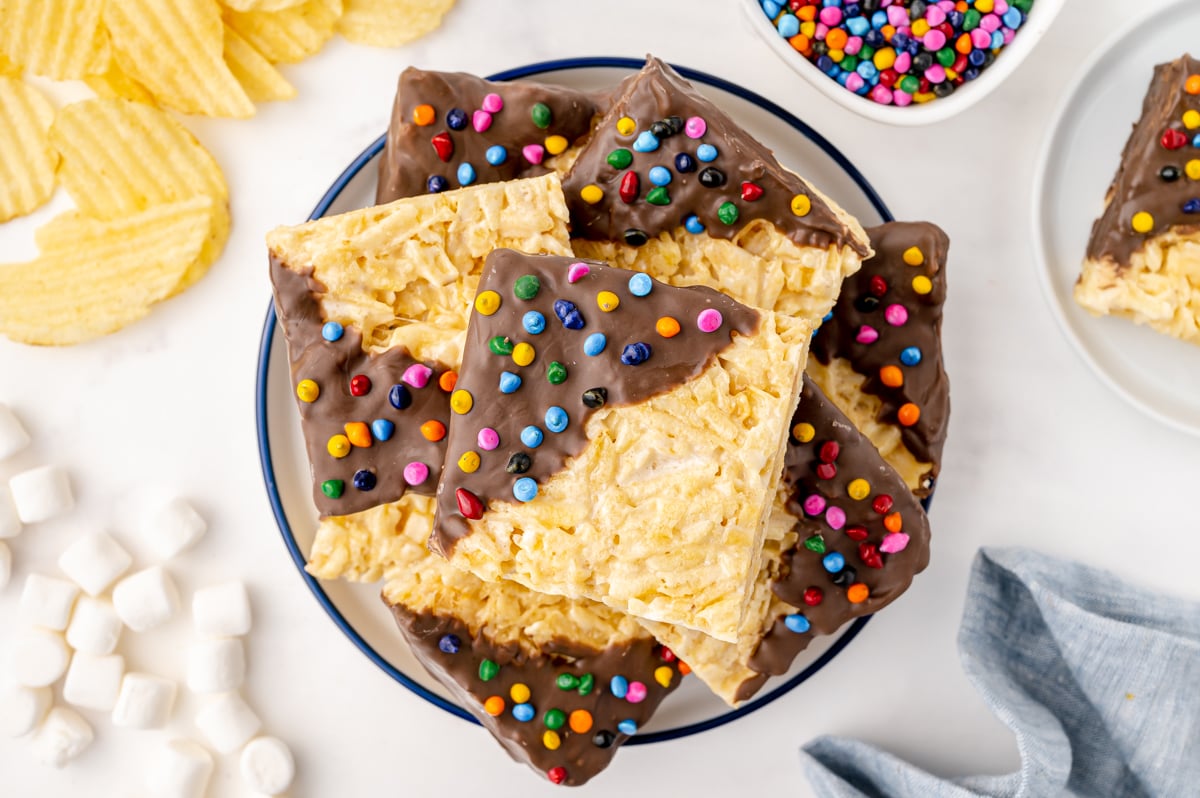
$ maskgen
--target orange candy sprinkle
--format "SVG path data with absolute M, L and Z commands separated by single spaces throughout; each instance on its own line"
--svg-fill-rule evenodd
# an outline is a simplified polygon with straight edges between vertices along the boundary
M 899 512 L 894 512 L 885 516 L 884 521 L 884 526 L 889 532 L 896 533 L 901 532 L 903 523 L 902 518 Z
M 672 317 L 665 316 L 658 319 L 655 326 L 659 335 L 665 338 L 672 338 L 680 332 L 680 325 L 678 321 Z
M 428 104 L 422 104 L 415 107 L 413 111 L 413 120 L 416 125 L 421 126 L 426 126 L 433 123 L 435 116 L 435 112 L 432 106 Z
M 422 434 L 424 438 L 430 441 L 435 442 L 442 440 L 446 434 L 446 429 L 444 424 L 436 420 L 430 420 L 423 423 L 420 428 Z
M 815 6 L 806 6 L 800 8 L 795 11 L 796 16 L 802 21 L 815 21 L 819 9 Z
M 444 372 L 439 376 L 438 381 L 439 387 L 445 392 L 449 393 L 453 391 L 457 382 L 457 372 L 450 370 Z
M 685 676 L 691 673 L 691 667 L 681 660 L 677 662 L 677 668 L 681 676 Z
M 869 597 L 869 588 L 862 582 L 852 584 L 847 590 L 847 600 L 853 604 L 861 603 Z
M 840 28 L 832 28 L 826 35 L 825 42 L 830 50 L 844 50 L 848 40 L 848 35 L 846 31 Z
M 1188 94 L 1195 95 L 1200 95 L 1200 74 L 1196 74 L 1188 77 L 1185 83 L 1185 90 Z
M 587 710 L 579 709 L 571 712 L 568 721 L 568 725 L 572 731 L 581 734 L 587 733 L 593 727 L 593 719 L 591 714 Z
M 898 409 L 898 420 L 902 426 L 912 426 L 916 424 L 920 417 L 920 409 L 915 403 L 906 403 Z
M 352 422 L 344 425 L 345 434 L 353 446 L 361 448 L 369 448 L 372 444 L 372 437 L 368 425 L 363 422 Z
M 955 50 L 959 53 L 965 55 L 969 55 L 973 48 L 972 42 L 969 34 L 964 33 L 955 41 Z
M 791 37 L 788 41 L 793 48 L 802 54 L 807 55 L 811 53 L 812 47 L 810 38 L 801 33 Z
M 899 367 L 891 365 L 880 368 L 880 379 L 885 386 L 892 388 L 896 388 L 902 386 L 904 381 L 903 374 Z
M 484 708 L 487 713 L 494 717 L 501 715 L 504 711 L 505 707 L 505 701 L 501 696 L 493 695 L 484 701 Z

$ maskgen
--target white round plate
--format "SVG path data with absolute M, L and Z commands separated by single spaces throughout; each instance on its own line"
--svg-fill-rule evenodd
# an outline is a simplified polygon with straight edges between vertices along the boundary
M 311 499 L 311 476 L 291 387 L 285 341 L 270 308 L 260 353 L 258 392 L 258 425 L 260 452 L 267 487 L 285 542 L 301 570 L 317 528 L 317 515 Z M 857 169 L 818 134 L 780 107 L 735 85 L 702 73 L 679 69 L 709 97 L 777 154 L 782 162 L 812 180 L 866 224 L 874 225 L 891 216 Z M 392 677 L 436 705 L 470 720 L 469 714 L 449 700 L 447 691 L 423 670 L 412 655 L 379 596 L 379 586 L 317 580 L 303 574 L 318 601 L 351 642 Z M 640 744 L 704 731 L 741 717 L 790 691 L 839 653 L 866 623 L 864 617 L 830 636 L 818 638 L 795 662 L 789 674 L 770 680 L 755 700 L 733 711 L 695 679 L 689 679 L 660 707 L 651 724 L 627 744 Z M 641 66 L 641 62 L 618 58 L 593 58 L 535 64 L 506 72 L 492 79 L 515 79 L 534 76 L 540 81 L 588 89 L 611 86 Z M 376 141 L 338 178 L 314 211 L 314 218 L 373 205 L 381 140 Z
M 1105 196 L 1132 125 L 1137 121 L 1154 66 L 1189 52 L 1200 55 L 1200 2 L 1184 0 L 1149 15 L 1098 50 L 1081 71 L 1052 126 L 1041 155 L 1032 200 L 1035 255 L 1045 294 L 1065 334 L 1100 379 L 1140 410 L 1180 430 L 1200 435 L 1200 349 L 1117 317 L 1094 318 L 1074 302 L 1072 292 L 1082 264 L 1092 224 L 1102 211 Z

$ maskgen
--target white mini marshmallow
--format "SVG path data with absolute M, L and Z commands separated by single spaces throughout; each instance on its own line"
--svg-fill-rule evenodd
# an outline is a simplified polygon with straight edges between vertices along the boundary
M 73 710 L 63 707 L 54 707 L 32 737 L 32 747 L 35 758 L 50 767 L 61 768 L 84 751 L 92 742 L 94 738 L 93 732 L 86 720 Z
M 49 687 L 32 688 L 24 687 L 10 687 L 0 691 L 0 735 L 11 737 L 19 737 L 32 731 L 40 724 L 53 702 L 53 693 Z
M 119 727 L 143 729 L 153 729 L 162 728 L 170 718 L 176 694 L 176 685 L 173 681 L 143 673 L 130 672 L 125 675 L 121 685 L 120 693 L 112 714 L 113 724 Z
M 145 783 L 149 795 L 153 798 L 201 798 L 205 795 L 214 765 L 212 755 L 200 745 L 192 740 L 176 739 L 166 743 L 146 766 Z
M 6 539 L 15 537 L 19 535 L 23 527 L 10 491 L 7 485 L 0 483 L 0 539 Z
M 208 693 L 221 692 L 238 689 L 244 680 L 245 668 L 244 650 L 241 640 L 235 637 L 193 642 L 190 648 L 187 677 L 188 688 L 197 693 Z
M 65 701 L 78 707 L 109 712 L 115 707 L 120 690 L 125 667 L 124 658 L 119 655 L 103 655 L 99 656 L 82 652 L 76 652 L 73 657 L 63 685 L 62 695 Z
M 231 692 L 216 696 L 202 709 L 196 715 L 195 724 L 216 751 L 221 754 L 228 754 L 235 751 L 255 736 L 261 727 L 261 720 L 237 693 Z
M 79 589 L 69 581 L 31 573 L 26 580 L 20 600 L 21 610 L 28 622 L 36 626 L 57 631 L 66 630 Z
M 20 521 L 27 524 L 44 521 L 70 509 L 73 505 L 74 500 L 66 472 L 57 466 L 50 465 L 32 469 L 13 476 L 10 481 L 9 487 Z
M 143 520 L 141 531 L 144 541 L 158 559 L 167 560 L 194 545 L 205 534 L 207 526 L 205 520 L 185 500 L 177 498 L 157 508 Z
M 75 650 L 96 655 L 107 655 L 114 651 L 119 640 L 123 627 L 120 619 L 111 603 L 105 600 L 83 596 L 78 601 L 72 619 L 66 633 L 66 641 Z
M 0 590 L 5 589 L 10 581 L 12 566 L 12 558 L 11 549 L 2 541 L 0 541 Z
M 277 795 L 287 790 L 294 777 L 294 761 L 291 751 L 284 742 L 274 737 L 258 737 L 245 746 L 240 758 L 240 769 L 243 779 L 252 790 L 268 795 Z
M 103 592 L 120 576 L 127 571 L 134 560 L 119 543 L 106 533 L 100 532 L 82 537 L 66 549 L 58 560 L 59 568 L 91 597 Z
M 17 684 L 30 687 L 43 687 L 53 684 L 65 672 L 70 656 L 70 652 L 62 637 L 52 632 L 38 629 L 32 629 L 24 632 L 15 640 L 10 650 L 10 666 L 13 677 Z
M 31 441 L 29 434 L 7 405 L 0 403 L 0 461 L 5 460 L 27 447 Z
M 196 591 L 193 597 L 192 607 L 194 627 L 197 635 L 204 637 L 236 637 L 245 635 L 250 631 L 252 624 L 249 600 L 244 584 L 240 582 L 230 582 L 204 588 Z
M 113 591 L 113 605 L 124 624 L 136 632 L 146 631 L 168 621 L 176 613 L 179 603 L 179 595 L 173 581 L 161 566 L 155 566 L 131 575 L 118 583 Z

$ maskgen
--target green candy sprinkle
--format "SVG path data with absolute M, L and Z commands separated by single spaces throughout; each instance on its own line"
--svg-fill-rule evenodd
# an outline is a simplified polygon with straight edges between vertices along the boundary
M 667 188 L 662 186 L 657 186 L 649 191 L 646 197 L 646 201 L 651 204 L 661 206 L 669 205 L 671 201 Z
M 500 667 L 493 661 L 489 659 L 485 659 L 481 661 L 479 668 L 479 678 L 483 681 L 489 681 L 497 676 Z
M 546 104 L 540 102 L 533 105 L 531 109 L 531 118 L 536 127 L 540 129 L 546 129 L 551 123 L 553 117 L 551 110 Z
M 901 79 L 898 85 L 900 89 L 906 93 L 911 94 L 915 93 L 920 87 L 919 79 L 911 75 L 907 75 Z
M 326 497 L 333 499 L 338 499 L 344 494 L 345 484 L 344 480 L 331 479 L 323 482 L 321 486 L 321 490 Z
M 980 12 L 973 8 L 969 8 L 964 14 L 964 18 L 962 28 L 963 32 L 969 32 L 979 26 L 982 16 Z
M 572 674 L 568 673 L 562 673 L 557 676 L 556 681 L 556 685 L 560 690 L 569 691 L 577 688 L 580 680 Z
M 628 149 L 620 148 L 609 153 L 607 157 L 607 161 L 609 165 L 616 169 L 623 169 L 629 166 L 633 160 L 633 155 Z
M 840 63 L 839 66 L 848 72 L 855 70 L 859 62 L 858 56 L 850 55 L 846 55 Z
M 540 281 L 538 277 L 531 274 L 527 274 L 517 279 L 514 284 L 513 292 L 516 297 L 523 300 L 530 300 L 536 297 L 540 290 Z
M 565 714 L 562 710 L 556 709 L 551 709 L 546 712 L 543 717 L 543 722 L 546 728 L 552 730 L 556 730 L 562 727 L 566 720 Z
M 491 352 L 496 355 L 507 356 L 511 355 L 514 349 L 514 345 L 506 336 L 495 336 L 489 340 L 488 345 Z
M 807 549 L 816 553 L 822 554 L 826 552 L 825 542 L 820 535 L 814 535 L 804 540 L 804 545 Z
M 944 67 L 951 67 L 957 58 L 956 51 L 950 47 L 942 47 L 935 55 L 937 61 Z
M 727 225 L 732 225 L 738 220 L 739 214 L 737 207 L 731 202 L 726 201 L 718 209 L 717 214 L 720 221 Z
M 590 673 L 586 673 L 579 679 L 578 690 L 579 695 L 584 696 L 588 695 L 592 690 L 594 686 L 594 676 Z
M 552 361 L 547 368 L 547 378 L 550 383 L 556 385 L 562 384 L 567 378 L 567 370 L 564 365 L 557 361 Z

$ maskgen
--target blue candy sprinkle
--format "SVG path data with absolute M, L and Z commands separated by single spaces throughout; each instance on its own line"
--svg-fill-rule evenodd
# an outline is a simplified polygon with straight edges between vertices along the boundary
M 905 366 L 916 366 L 922 361 L 922 352 L 918 347 L 910 346 L 901 351 L 900 360 Z
M 698 216 L 694 214 L 691 214 L 685 218 L 684 223 L 685 228 L 689 233 L 698 234 L 705 231 L 705 226 L 700 220 Z
M 528 703 L 522 703 L 514 706 L 512 712 L 513 717 L 518 721 L 523 723 L 532 720 L 536 713 L 534 707 Z
M 630 736 L 637 734 L 638 727 L 636 721 L 632 719 L 626 719 L 619 722 L 617 725 L 618 730 L 623 734 Z
M 322 335 L 325 341 L 335 342 L 341 339 L 344 333 L 344 329 L 342 325 L 335 321 L 331 321 L 324 324 L 322 328 Z
M 546 322 L 543 314 L 537 311 L 531 310 L 524 314 L 522 320 L 522 324 L 525 331 L 532 335 L 538 335 L 544 331 Z
M 639 297 L 644 297 L 650 294 L 653 287 L 653 283 L 650 277 L 642 272 L 632 275 L 628 282 L 628 287 L 632 295 Z
M 699 161 L 707 163 L 715 160 L 718 156 L 718 151 L 716 147 L 710 144 L 701 144 L 697 149 L 696 156 Z
M 405 386 L 400 384 L 394 384 L 391 388 L 388 396 L 390 404 L 396 409 L 403 410 L 411 406 L 412 402 L 411 394 Z
M 648 175 L 651 183 L 657 186 L 666 186 L 672 182 L 672 175 L 669 169 L 662 166 L 655 166 L 650 169 Z
M 871 28 L 870 21 L 860 15 L 846 20 L 845 23 L 846 28 L 855 36 L 865 36 Z
M 1192 198 L 1185 202 L 1182 207 L 1183 214 L 1196 214 L 1200 213 L 1200 198 Z
M 990 46 L 992 50 L 998 49 L 1004 46 L 1004 37 L 1002 32 L 1000 30 L 993 32 Z
M 833 317 L 833 311 L 829 311 L 822 319 L 822 323 L 826 322 L 832 319 Z
M 353 484 L 356 489 L 364 492 L 373 490 L 376 487 L 377 481 L 376 475 L 372 472 L 364 469 L 356 472 L 353 477 Z
M 446 190 L 449 186 L 448 181 L 443 177 L 439 175 L 433 175 L 428 178 L 427 183 L 427 189 L 429 193 L 439 193 Z
M 696 164 L 694 158 L 687 153 L 678 153 L 675 158 L 675 167 L 678 172 L 683 173 L 688 173 L 696 170 Z
M 584 344 L 584 354 L 594 357 L 602 353 L 606 347 L 607 339 L 603 333 L 593 333 L 586 338 Z
M 888 24 L 887 13 L 881 10 L 873 13 L 871 20 L 871 24 L 874 29 L 880 30 Z M 893 39 L 901 34 L 898 33 L 893 36 Z
M 642 131 L 633 144 L 633 149 L 638 152 L 643 153 L 653 152 L 657 150 L 659 146 L 659 141 L 657 137 L 649 131 Z
M 982 67 L 986 60 L 986 52 L 982 50 L 973 50 L 968 56 L 968 62 L 973 66 L 978 67 Z
M 439 649 L 444 653 L 450 654 L 454 654 L 458 653 L 460 649 L 461 641 L 458 636 L 452 634 L 448 634 L 441 637 L 438 644 Z
M 376 419 L 371 424 L 371 431 L 374 438 L 380 441 L 387 441 L 392 437 L 395 427 L 394 423 L 386 419 Z
M 811 626 L 809 620 L 802 614 L 794 614 L 786 616 L 785 621 L 785 626 L 794 633 L 801 634 L 808 632 Z
M 568 414 L 564 409 L 558 406 L 552 406 L 546 410 L 545 421 L 546 426 L 551 432 L 560 433 L 566 429 L 569 423 Z
M 772 19 L 778 16 L 781 11 L 781 6 L 773 0 L 762 0 L 761 6 L 766 16 Z
M 513 372 L 505 371 L 501 373 L 499 381 L 499 390 L 504 394 L 510 394 L 515 392 L 522 384 L 522 378 Z
M 467 123 L 467 114 L 462 109 L 454 108 L 447 113 L 446 120 L 447 125 L 453 130 L 461 130 L 465 128 Z
M 625 345 L 621 355 L 621 360 L 623 364 L 632 366 L 641 364 L 647 360 L 651 355 L 651 349 L 648 344 L 641 342 Z
M 611 678 L 610 683 L 610 692 L 615 698 L 624 699 L 626 696 L 628 688 L 628 683 L 624 676 L 616 675 Z
M 798 34 L 800 30 L 800 22 L 798 18 L 793 15 L 789 14 L 780 17 L 777 24 L 777 28 L 780 35 L 784 38 L 790 38 Z
M 530 448 L 536 448 L 541 445 L 544 436 L 541 430 L 537 427 L 533 425 L 528 425 L 520 432 L 520 438 L 523 444 Z
M 878 70 L 872 62 L 863 60 L 859 63 L 856 69 L 857 73 L 866 80 L 871 80 L 878 76 Z
M 468 186 L 474 183 L 476 178 L 476 173 L 473 167 L 470 163 L 463 163 L 458 167 L 456 175 L 458 181 L 461 186 Z
M 575 304 L 567 300 L 560 299 L 555 301 L 553 308 L 556 315 L 565 328 L 575 330 L 582 329 L 585 325 L 585 321 L 575 305 Z
M 518 501 L 525 502 L 532 501 L 537 495 L 538 489 L 536 481 L 528 477 L 524 477 L 517 479 L 513 486 L 513 495 Z
M 1024 20 L 1021 12 L 1018 8 L 1010 6 L 1007 12 L 1003 15 L 1002 19 L 1005 26 L 1015 31 L 1020 27 Z
M 842 554 L 835 552 L 831 552 L 823 557 L 822 562 L 823 566 L 827 572 L 835 574 L 841 571 L 845 565 L 845 560 Z
M 493 145 L 486 150 L 485 154 L 485 158 L 490 165 L 497 166 L 503 164 L 507 158 L 507 151 L 502 145 Z
M 1192 146 L 1196 148 L 1200 148 L 1200 132 L 1192 139 Z

